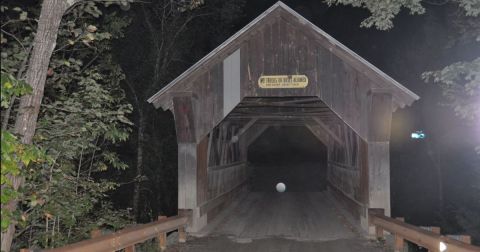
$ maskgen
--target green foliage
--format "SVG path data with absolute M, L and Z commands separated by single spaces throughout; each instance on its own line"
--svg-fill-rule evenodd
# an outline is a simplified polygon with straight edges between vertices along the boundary
M 374 27 L 380 30 L 390 30 L 393 26 L 393 19 L 403 8 L 407 8 L 410 12 L 410 14 L 423 14 L 425 11 L 424 7 L 421 4 L 421 0 L 392 0 L 388 1 L 366 0 L 325 0 L 326 3 L 330 5 L 336 5 L 340 4 L 345 5 L 350 5 L 354 7 L 358 7 L 367 9 L 371 14 L 369 17 L 362 21 L 361 26 L 369 28 Z
M 18 140 L 13 134 L 6 130 L 1 130 L 1 205 L 2 205 L 1 212 L 1 228 L 2 232 L 5 231 L 8 226 L 11 222 L 17 223 L 19 219 L 19 215 L 18 212 L 13 212 L 6 206 L 13 201 L 21 201 L 23 196 L 15 187 L 12 178 L 21 176 L 23 171 L 20 167 L 21 163 L 23 167 L 27 167 L 32 163 L 40 163 L 46 160 L 46 156 L 44 152 L 35 146 L 22 144 Z M 7 73 L 1 72 L 1 107 L 4 108 L 8 107 L 13 96 L 19 96 L 27 94 L 31 92 L 31 87 L 26 84 L 25 82 L 16 80 L 14 77 Z M 23 201 L 28 202 L 27 200 L 23 199 Z
M 23 171 L 20 167 L 20 162 L 24 167 L 28 167 L 31 163 L 41 163 L 45 161 L 47 156 L 45 154 L 42 150 L 32 145 L 25 145 L 20 143 L 14 135 L 7 131 L 1 131 L 1 184 L 2 188 L 1 193 L 1 202 L 2 206 L 6 206 L 9 202 L 16 201 L 22 201 L 29 204 L 33 207 L 37 204 L 33 201 L 28 199 L 24 199 L 22 193 L 16 190 L 12 181 L 12 177 L 22 176 Z M 3 232 L 11 222 L 17 223 L 20 217 L 18 212 L 12 212 L 8 207 L 2 207 L 1 212 L 2 219 L 1 222 L 1 228 Z
M 480 57 L 470 62 L 458 62 L 450 65 L 440 70 L 423 73 L 422 77 L 423 77 L 425 81 L 432 81 L 440 86 L 447 101 L 447 105 L 451 106 L 459 117 L 473 123 L 475 123 L 477 119 L 480 119 Z
M 2 70 L 1 75 L 1 107 L 4 108 L 8 108 L 11 102 L 13 96 L 14 97 L 18 97 L 31 92 L 32 90 L 30 86 L 24 81 L 15 79 L 11 74 L 5 73 Z
M 387 1 L 369 0 L 323 0 L 329 5 L 349 5 L 356 7 L 367 9 L 371 14 L 369 17 L 362 21 L 361 26 L 367 28 L 374 27 L 380 30 L 388 30 L 393 28 L 393 19 L 398 15 L 402 8 L 406 8 L 412 15 L 425 13 L 425 9 L 422 5 L 420 0 L 391 0 Z M 458 4 L 465 12 L 465 15 L 470 16 L 478 16 L 480 13 L 480 1 L 476 0 L 455 0 L 454 2 Z
M 457 2 L 459 6 L 465 10 L 467 16 L 475 16 L 473 17 L 480 15 L 480 1 L 476 0 L 458 0 L 454 1 Z
M 19 191 L 12 191 L 22 197 L 19 201 L 21 206 L 17 214 L 25 221 L 18 223 L 14 248 L 27 247 L 55 247 L 87 238 L 90 231 L 95 228 L 118 229 L 131 221 L 126 210 L 115 210 L 108 199 L 108 194 L 120 185 L 105 175 L 105 171 L 111 169 L 125 170 L 128 166 L 122 162 L 115 151 L 116 144 L 127 139 L 131 131 L 132 124 L 128 118 L 133 109 L 126 101 L 124 92 L 119 85 L 125 75 L 111 57 L 112 40 L 123 37 L 123 29 L 129 24 L 129 20 L 120 17 L 110 9 L 89 0 L 77 5 L 64 16 L 58 34 L 57 45 L 52 56 L 48 70 L 44 96 L 33 143 L 43 150 L 51 158 L 51 162 L 37 162 L 28 166 L 21 174 L 25 179 L 24 187 Z M 31 6 L 31 10 L 12 6 L 2 6 L 2 106 L 10 104 L 10 100 L 4 100 L 3 87 L 3 79 L 9 80 L 12 86 L 28 88 L 20 81 L 13 82 L 12 75 L 22 76 L 36 23 L 31 20 L 38 16 L 38 6 Z M 3 184 L 3 152 L 4 138 L 2 130 L 2 182 Z M 21 95 L 23 92 L 11 90 L 9 94 Z M 18 9 L 27 13 L 20 16 Z M 4 191 L 2 183 L 2 205 Z M 3 76 L 5 71 L 12 74 Z M 2 225 L 4 215 L 2 206 Z

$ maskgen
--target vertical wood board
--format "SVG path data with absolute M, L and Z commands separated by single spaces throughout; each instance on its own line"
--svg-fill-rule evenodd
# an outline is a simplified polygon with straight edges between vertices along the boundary
M 241 89 L 240 80 L 240 49 L 238 49 L 224 60 L 223 63 L 223 115 L 227 116 L 230 112 L 240 101 L 240 87 Z

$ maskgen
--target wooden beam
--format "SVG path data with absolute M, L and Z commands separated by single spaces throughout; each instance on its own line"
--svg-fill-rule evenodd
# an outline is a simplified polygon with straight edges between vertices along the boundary
M 145 224 L 141 224 L 128 228 L 123 229 L 114 233 L 107 234 L 96 238 L 82 241 L 59 248 L 40 250 L 38 251 L 53 252 L 82 252 L 87 251 L 106 252 L 115 251 L 134 246 L 134 245 L 156 237 L 161 233 L 169 232 L 178 229 L 179 231 L 179 235 L 182 236 L 182 231 L 187 223 L 189 216 L 174 216 Z
M 244 104 L 240 103 L 236 108 L 251 108 L 266 107 L 285 108 L 317 108 L 327 109 L 331 110 L 326 105 L 322 104 L 281 104 L 261 103 L 250 103 Z
M 304 98 L 300 98 L 296 97 L 298 98 L 287 98 L 286 100 L 280 101 L 276 100 L 279 98 L 267 98 L 261 99 L 263 98 L 254 98 L 254 100 L 253 100 L 249 98 L 243 100 L 242 102 L 243 104 L 250 103 L 262 103 L 276 105 L 295 104 L 309 102 L 319 102 L 324 103 L 317 97 L 313 98 L 313 97 Z
M 254 111 L 236 111 L 233 113 L 229 115 L 229 117 L 242 116 L 250 116 L 248 115 L 257 116 L 281 116 L 279 117 L 288 116 L 332 116 L 333 118 L 334 114 L 330 111 L 322 111 L 313 110 L 309 111 L 280 111 L 276 112 Z
M 230 119 L 255 119 L 253 118 L 262 119 L 267 119 L 282 120 L 286 120 L 305 119 L 311 119 L 312 117 L 321 116 L 320 114 L 307 114 L 305 115 L 231 115 L 227 118 Z
M 311 124 L 304 124 L 306 128 L 310 130 L 314 136 L 318 139 L 323 143 L 326 145 L 328 144 L 328 136 L 326 139 L 325 136 L 321 134 L 317 131 L 315 130 Z
M 178 209 L 194 209 L 197 205 L 197 143 L 186 143 L 178 142 Z
M 197 205 L 200 205 L 208 199 L 208 174 L 207 170 L 208 166 L 208 145 L 210 141 L 208 135 L 201 140 L 199 144 L 197 144 L 197 167 L 196 171 L 197 187 Z
M 249 138 L 251 139 L 247 139 L 246 147 L 248 148 L 248 146 L 256 140 L 266 129 L 270 127 L 269 125 L 264 125 L 256 132 L 254 132 L 256 133 Z
M 406 240 L 410 241 L 418 245 L 433 251 L 439 251 L 439 246 L 440 242 L 445 243 L 449 252 L 478 252 L 480 248 L 442 235 L 431 232 L 401 221 L 385 216 L 382 214 L 372 213 L 372 209 L 369 209 L 369 221 L 371 225 L 394 234 L 398 234 Z
M 187 143 L 196 142 L 195 133 L 195 124 L 193 106 L 192 97 L 188 96 L 179 96 L 177 97 L 173 97 L 173 105 L 174 109 L 173 110 L 175 122 L 177 138 L 177 142 Z
M 369 107 L 368 116 L 368 142 L 387 142 L 390 140 L 393 103 L 392 102 L 392 95 L 389 93 L 384 93 L 372 92 L 369 97 L 371 99 Z
M 242 127 L 236 135 L 232 137 L 231 142 L 234 143 L 238 141 L 241 136 L 242 135 L 252 126 L 257 122 L 258 118 L 253 118 L 255 119 L 251 119 L 246 125 Z
M 323 123 L 323 121 L 318 118 L 314 117 L 314 121 L 334 139 L 338 144 L 343 145 L 343 141 L 332 131 L 331 131 L 327 125 Z

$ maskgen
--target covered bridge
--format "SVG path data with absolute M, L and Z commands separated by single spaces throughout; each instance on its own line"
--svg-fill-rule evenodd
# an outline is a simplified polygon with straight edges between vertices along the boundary
M 278 2 L 154 95 L 148 101 L 158 108 L 169 110 L 174 114 L 178 145 L 178 209 L 192 212 L 192 221 L 188 229 L 193 233 L 207 226 L 241 194 L 249 189 L 249 183 L 260 168 L 251 165 L 247 162 L 249 149 L 255 141 L 270 128 L 289 127 L 300 127 L 316 138 L 326 147 L 326 162 L 325 166 L 311 169 L 324 169 L 327 192 L 348 211 L 363 228 L 368 229 L 368 208 L 383 208 L 388 216 L 390 212 L 390 176 L 389 143 L 392 114 L 396 109 L 411 105 L 419 97 L 282 3 Z M 258 198 L 249 203 L 258 205 L 269 198 Z M 318 173 L 305 174 L 305 181 Z M 292 202 L 303 194 L 297 193 Z M 292 166 L 292 175 L 297 167 Z M 274 193 L 265 197 L 276 197 Z M 310 202 L 317 199 L 307 197 Z M 308 206 L 314 209 L 315 203 Z

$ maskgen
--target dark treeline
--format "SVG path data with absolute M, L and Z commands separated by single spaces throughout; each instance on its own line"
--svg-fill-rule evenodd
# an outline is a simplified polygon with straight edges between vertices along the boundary
M 150 221 L 161 215 L 175 215 L 177 210 L 177 147 L 172 113 L 155 110 L 152 105 L 147 103 L 147 99 L 216 46 L 225 40 L 242 14 L 244 0 L 214 1 L 207 1 L 199 7 L 189 11 L 177 11 L 170 0 L 152 2 L 148 4 L 133 4 L 125 15 L 132 20 L 123 40 L 116 40 L 114 54 L 126 75 L 122 84 L 126 91 L 128 99 L 134 108 L 132 119 L 135 124 L 133 133 L 127 142 L 117 148 L 129 163 L 130 169 L 118 174 L 118 179 L 128 184 L 115 192 L 113 197 L 120 207 L 130 206 L 136 219 L 141 222 Z

